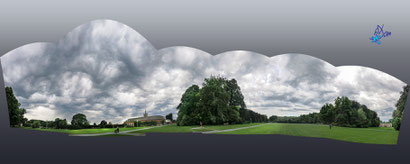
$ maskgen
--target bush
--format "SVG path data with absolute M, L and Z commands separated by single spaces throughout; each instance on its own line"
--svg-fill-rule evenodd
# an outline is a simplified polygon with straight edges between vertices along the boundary
M 392 127 L 393 126 L 395 130 L 400 130 L 401 122 L 401 118 L 397 117 L 398 118 L 394 118 L 392 123 Z

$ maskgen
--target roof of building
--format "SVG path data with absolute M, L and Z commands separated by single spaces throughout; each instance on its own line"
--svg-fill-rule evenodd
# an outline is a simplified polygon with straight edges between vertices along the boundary
M 158 120 L 165 120 L 164 116 L 159 115 L 155 115 L 153 116 L 141 117 L 135 118 L 131 118 L 124 122 L 130 122 L 143 121 Z

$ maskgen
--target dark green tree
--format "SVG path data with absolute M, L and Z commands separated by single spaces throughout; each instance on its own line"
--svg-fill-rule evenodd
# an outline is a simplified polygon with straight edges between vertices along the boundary
M 99 125 L 100 128 L 105 128 L 106 127 L 108 123 L 104 120 L 102 120 Z
M 334 104 L 326 104 L 321 108 L 320 112 L 320 116 L 322 123 L 330 124 L 334 124 L 339 126 L 352 127 L 360 127 L 364 128 L 369 127 L 378 127 L 380 124 L 380 119 L 377 114 L 377 113 L 367 108 L 367 106 L 361 104 L 346 97 L 337 97 L 334 102 Z
M 166 119 L 173 121 L 173 117 L 172 113 L 169 113 L 169 114 L 165 116 L 165 120 Z
M 40 128 L 41 124 L 40 120 L 33 120 L 31 126 L 33 128 Z
M 54 127 L 57 129 L 63 129 L 67 128 L 67 120 L 65 119 L 56 118 L 54 122 Z
M 278 116 L 274 115 L 273 115 L 269 117 L 269 121 L 272 122 L 277 122 L 278 118 Z
M 202 123 L 207 124 L 222 124 L 229 121 L 225 114 L 230 110 L 229 102 L 230 98 L 230 94 L 227 92 L 228 88 L 226 81 L 227 80 L 222 77 L 218 77 L 212 76 L 210 78 L 206 78 L 200 91 L 200 103 L 201 111 L 203 111 L 207 113 L 211 112 L 210 118 L 203 119 Z
M 334 122 L 335 118 L 335 110 L 333 104 L 329 104 L 327 103 L 321 108 L 320 113 L 320 115 L 322 122 L 326 124 L 330 124 Z
M 80 128 L 87 128 L 89 125 L 89 123 L 85 115 L 80 113 L 76 114 L 72 117 L 71 125 L 75 128 L 79 129 Z
M 199 106 L 199 102 L 200 98 L 199 94 L 200 88 L 196 85 L 191 85 L 185 92 L 182 96 L 181 101 L 177 108 L 178 112 L 177 123 L 177 125 L 197 125 L 201 119 Z
M 13 127 L 19 126 L 23 125 L 25 121 L 27 121 L 28 120 L 24 118 L 24 113 L 25 115 L 26 111 L 24 108 L 20 108 L 21 104 L 20 104 L 15 96 L 11 87 L 6 87 L 5 89 L 9 115 L 10 122 L 10 126 Z
M 234 79 L 229 80 L 220 76 L 212 76 L 209 78 L 205 78 L 201 88 L 195 84 L 189 87 L 182 96 L 181 101 L 177 108 L 178 112 L 177 125 L 197 125 L 201 123 L 205 125 L 216 124 L 226 124 L 224 123 L 233 124 L 247 122 L 267 122 L 268 120 L 266 115 L 262 115 L 247 109 L 244 101 L 244 97 L 241 92 L 236 80 Z
M 401 123 L 404 110 L 407 99 L 408 93 L 410 86 L 408 85 L 407 85 L 403 87 L 403 91 L 399 92 L 401 93 L 401 95 L 398 101 L 395 105 L 396 106 L 396 110 L 394 110 L 393 114 L 393 118 L 392 122 L 393 126 L 396 130 L 400 130 Z

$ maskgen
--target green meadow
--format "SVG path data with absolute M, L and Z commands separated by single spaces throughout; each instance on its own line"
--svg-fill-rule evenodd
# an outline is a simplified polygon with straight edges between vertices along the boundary
M 202 128 L 198 126 L 181 126 L 171 125 L 163 126 L 155 128 L 148 129 L 139 131 L 131 132 L 132 133 L 187 133 L 202 132 L 218 130 L 222 130 L 239 128 L 244 127 L 258 125 L 263 123 L 252 123 L 250 124 L 245 124 L 225 125 L 213 125 L 207 126 L 205 124 Z
M 328 125 L 310 124 L 301 124 L 279 123 L 270 123 L 268 124 L 251 128 L 233 131 L 216 133 L 219 134 L 242 134 L 246 135 L 263 134 L 275 134 L 295 136 L 315 137 L 322 138 L 326 138 L 345 141 L 362 143 L 375 144 L 396 144 L 397 142 L 399 131 L 396 131 L 392 128 L 379 127 L 367 128 L 354 128 L 340 127 L 334 126 L 330 130 Z
M 399 131 L 397 131 L 392 128 L 381 127 L 361 128 L 352 128 L 333 126 L 331 130 L 328 125 L 314 124 L 304 124 L 282 123 L 252 123 L 250 124 L 222 125 L 215 125 L 199 127 L 200 126 L 183 126 L 169 125 L 154 127 L 148 129 L 144 129 L 148 127 L 134 127 L 120 128 L 120 132 L 130 131 L 130 132 L 123 134 L 106 134 L 100 136 L 133 136 L 127 134 L 133 134 L 137 133 L 141 134 L 150 133 L 196 133 L 233 129 L 233 131 L 224 131 L 212 133 L 214 134 L 249 135 L 268 134 L 279 135 L 300 136 L 309 137 L 326 138 L 344 141 L 371 144 L 397 144 L 397 142 Z M 55 132 L 71 134 L 96 134 L 101 133 L 114 132 L 115 128 L 77 129 L 79 130 L 60 129 L 56 129 L 24 128 L 29 129 Z M 236 130 L 236 128 L 241 128 L 243 127 L 248 127 L 250 128 Z M 129 130 L 136 130 L 138 129 L 142 129 L 144 130 L 134 131 Z M 261 125 L 254 127 L 249 127 L 249 126 Z

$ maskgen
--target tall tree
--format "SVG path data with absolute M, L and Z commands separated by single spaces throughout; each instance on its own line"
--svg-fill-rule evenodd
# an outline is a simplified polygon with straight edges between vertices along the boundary
M 165 116 L 165 120 L 166 119 L 173 121 L 173 117 L 172 113 L 169 113 L 169 114 Z
M 393 118 L 392 122 L 393 126 L 396 130 L 400 130 L 401 123 L 404 110 L 407 99 L 408 93 L 410 86 L 408 85 L 407 85 L 403 87 L 403 91 L 399 92 L 401 93 L 401 95 L 398 101 L 395 106 L 396 106 L 396 110 L 394 110 L 393 114 Z
M 102 120 L 99 125 L 100 128 L 105 128 L 107 125 L 107 121 L 103 120 Z
M 24 123 L 27 119 L 24 118 L 24 113 L 25 115 L 26 111 L 24 108 L 20 108 L 21 104 L 20 104 L 15 96 L 11 87 L 6 87 L 5 89 L 9 115 L 10 122 L 10 126 L 12 127 L 16 126 L 20 126 L 24 124 Z
M 211 113 L 210 119 L 207 119 L 203 121 L 206 124 L 222 124 L 229 121 L 226 117 L 225 113 L 227 113 L 230 107 L 229 106 L 230 94 L 226 91 L 228 90 L 226 82 L 224 78 L 223 77 L 219 77 L 211 76 L 210 78 L 206 78 L 202 88 L 201 87 L 200 96 L 200 105 L 203 111 L 208 112 L 206 113 Z
M 76 114 L 72 117 L 71 125 L 75 128 L 85 128 L 89 126 L 89 123 L 85 115 L 80 113 Z
M 54 127 L 57 129 L 65 129 L 67 126 L 67 120 L 65 119 L 56 118 L 54 122 Z
M 262 115 L 246 108 L 246 105 L 244 101 L 244 97 L 241 92 L 240 88 L 235 79 L 231 79 L 229 80 L 220 76 L 212 76 L 208 78 L 205 78 L 201 88 L 195 84 L 189 87 L 182 96 L 181 101 L 177 108 L 178 112 L 177 125 L 197 125 L 201 123 L 205 125 L 214 124 L 222 124 L 227 123 L 231 124 L 247 122 L 267 122 L 268 120 L 267 115 Z
M 181 99 L 181 103 L 178 105 L 177 110 L 178 110 L 177 125 L 190 125 L 199 124 L 199 123 L 198 119 L 201 120 L 200 116 L 199 105 L 199 99 L 200 101 L 199 92 L 200 91 L 199 86 L 195 85 L 191 85 L 185 92 L 182 96 Z
M 335 113 L 334 109 L 335 111 L 333 104 L 326 103 L 321 109 L 320 111 L 320 115 L 321 119 L 323 122 L 324 123 L 329 124 L 334 122 L 335 118 Z

